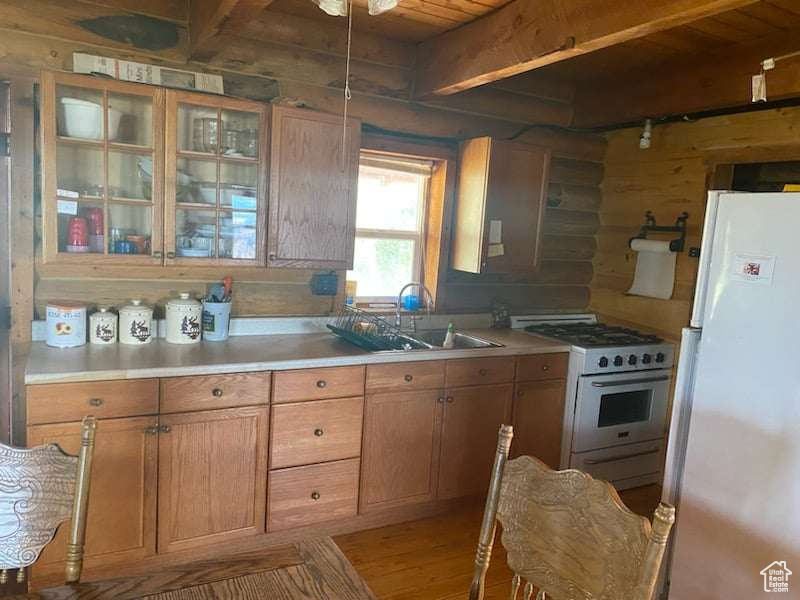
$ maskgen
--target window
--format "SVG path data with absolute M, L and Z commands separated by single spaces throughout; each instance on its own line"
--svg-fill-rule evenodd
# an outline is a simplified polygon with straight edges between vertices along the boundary
M 427 195 L 433 163 L 427 161 L 397 157 L 362 151 L 359 169 L 354 268 L 348 272 L 347 278 L 356 282 L 357 301 L 364 303 L 394 302 L 401 287 L 411 281 L 419 281 L 424 257 L 423 237 Z

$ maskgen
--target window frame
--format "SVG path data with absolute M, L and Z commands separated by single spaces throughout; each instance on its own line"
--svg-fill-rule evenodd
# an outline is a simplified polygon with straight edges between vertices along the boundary
M 355 228 L 355 238 L 357 243 L 359 238 L 385 240 L 409 240 L 414 242 L 411 281 L 422 281 L 424 277 L 424 263 L 428 204 L 431 187 L 431 175 L 426 175 L 418 201 L 417 223 L 415 231 L 372 228 Z M 396 293 L 391 295 L 377 296 L 370 296 L 356 295 L 354 301 L 356 305 L 379 306 L 387 305 L 396 306 L 398 300 Z M 381 157 L 390 161 L 393 156 L 422 162 L 430 159 L 425 157 L 402 155 L 393 155 L 369 149 L 362 147 L 359 156 L 360 161 L 364 154 Z M 361 166 L 359 163 L 359 175 Z

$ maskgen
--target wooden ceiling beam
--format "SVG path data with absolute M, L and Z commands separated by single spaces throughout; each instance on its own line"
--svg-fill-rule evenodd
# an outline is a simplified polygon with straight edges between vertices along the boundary
M 245 27 L 273 2 L 273 0 L 190 0 L 189 15 L 190 60 L 209 61 L 224 47 L 225 34 L 234 34 Z
M 751 4 L 758 0 L 639 0 L 632 2 L 613 0 L 514 0 L 502 8 L 470 23 L 419 44 L 415 93 L 419 98 L 434 95 L 448 95 L 525 72 L 566 59 Z
M 596 128 L 628 123 L 644 119 L 679 115 L 751 105 L 751 77 L 759 73 L 761 60 L 797 51 L 800 47 L 796 33 L 792 31 L 745 44 L 729 45 L 695 55 L 689 58 L 662 64 L 654 68 L 630 72 L 612 79 L 595 81 L 577 89 L 573 125 L 577 127 Z M 800 97 L 800 57 L 778 62 L 775 70 L 767 71 L 766 78 L 767 99 L 771 101 Z

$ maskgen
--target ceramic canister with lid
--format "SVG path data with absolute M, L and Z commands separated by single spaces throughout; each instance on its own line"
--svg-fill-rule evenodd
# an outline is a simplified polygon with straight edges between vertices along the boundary
M 169 300 L 166 306 L 166 341 L 175 344 L 191 344 L 201 342 L 202 305 L 198 300 L 191 298 L 189 293 L 180 293 L 178 298 Z
M 67 348 L 81 346 L 86 343 L 86 317 L 87 309 L 85 304 L 67 301 L 54 301 L 46 303 L 46 342 L 48 346 Z
M 117 339 L 117 329 L 118 319 L 116 314 L 112 312 L 106 307 L 99 307 L 97 311 L 90 315 L 89 339 L 91 344 L 96 344 L 103 345 L 116 343 Z
M 130 304 L 121 308 L 119 312 L 119 342 L 123 344 L 136 345 L 140 345 L 150 343 L 152 339 L 152 308 L 142 304 L 140 299 L 133 299 Z

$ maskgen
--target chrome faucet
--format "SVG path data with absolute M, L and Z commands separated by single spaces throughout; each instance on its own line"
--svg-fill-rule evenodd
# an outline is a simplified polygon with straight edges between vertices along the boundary
M 434 299 L 432 294 L 425 284 L 420 282 L 409 282 L 402 287 L 398 295 L 396 306 L 396 311 L 395 326 L 400 330 L 402 330 L 401 308 L 403 292 L 410 287 L 418 287 L 427 295 L 427 299 L 425 302 L 428 320 L 430 320 L 431 308 L 434 302 Z M 416 332 L 416 318 L 412 313 L 411 317 L 412 329 L 415 334 Z

